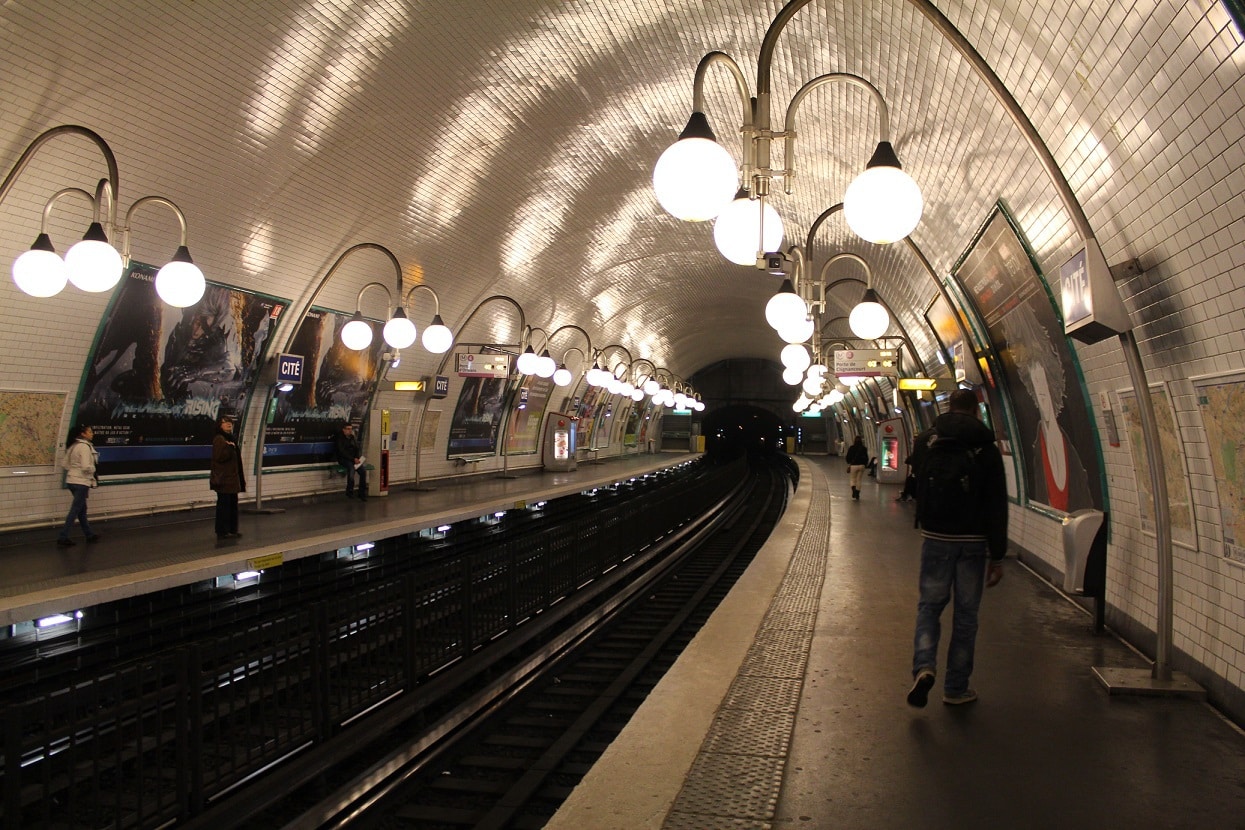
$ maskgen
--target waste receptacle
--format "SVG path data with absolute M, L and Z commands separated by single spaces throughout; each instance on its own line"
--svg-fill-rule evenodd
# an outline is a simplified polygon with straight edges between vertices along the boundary
M 1104 512 L 1094 509 L 1081 509 L 1068 514 L 1062 521 L 1065 568 L 1063 589 L 1069 593 L 1086 594 L 1088 565 L 1092 554 L 1102 545 L 1101 553 L 1105 553 Z M 1091 574 L 1089 582 L 1094 583 L 1098 581 Z

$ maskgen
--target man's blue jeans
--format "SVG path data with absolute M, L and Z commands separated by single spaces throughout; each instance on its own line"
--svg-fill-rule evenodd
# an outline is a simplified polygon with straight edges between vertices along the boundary
M 925 539 L 921 551 L 920 590 L 914 642 L 913 675 L 923 669 L 936 670 L 941 613 L 954 594 L 952 629 L 943 691 L 950 696 L 966 692 L 973 668 L 975 639 L 978 627 L 978 612 L 982 596 L 988 552 L 986 542 L 953 542 Z
M 88 485 L 66 484 L 67 488 L 71 491 L 73 498 L 71 506 L 59 536 L 62 539 L 68 539 L 75 519 L 79 521 L 83 533 L 88 537 L 93 535 L 89 525 L 87 514 L 87 500 L 91 489 Z

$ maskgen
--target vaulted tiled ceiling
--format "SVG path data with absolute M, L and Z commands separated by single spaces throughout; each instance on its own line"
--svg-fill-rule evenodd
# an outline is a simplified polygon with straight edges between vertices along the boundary
M 40 131 L 63 122 L 84 124 L 107 138 L 121 162 L 121 207 L 150 192 L 174 198 L 189 218 L 191 248 L 210 279 L 300 300 L 345 247 L 367 241 L 391 247 L 411 278 L 439 291 L 443 315 L 452 327 L 488 295 L 505 294 L 521 303 L 528 323 L 549 330 L 570 322 L 586 328 L 597 345 L 617 343 L 682 375 L 727 357 L 776 357 L 780 344 L 762 317 L 778 279 L 720 258 L 707 225 L 678 222 L 659 209 L 650 189 L 653 163 L 687 121 L 695 65 L 711 49 L 731 53 L 755 87 L 757 49 L 781 3 L 744 0 L 616 0 L 467 2 L 276 0 L 88 3 L 77 0 L 11 0 L 0 7 L 0 71 L 4 100 L 0 153 L 7 166 Z M 1023 138 L 970 65 L 908 0 L 816 0 L 797 13 L 777 44 L 773 80 L 776 125 L 800 84 L 824 72 L 852 72 L 871 80 L 889 103 L 892 137 L 902 162 L 925 191 L 926 215 L 911 237 L 940 274 L 949 270 L 997 199 L 1005 198 L 1050 267 L 1075 244 L 1069 220 Z M 1089 209 L 1108 169 L 1099 147 L 1108 136 L 1073 110 L 1109 123 L 1113 101 L 1128 85 L 1111 60 L 1081 60 L 1085 51 L 1112 58 L 1167 20 L 1127 13 L 1108 0 L 1047 7 L 1014 0 L 955 1 L 942 9 L 1020 100 Z M 800 110 L 796 192 L 773 200 L 789 227 L 787 243 L 800 242 L 818 214 L 837 203 L 878 142 L 876 108 L 861 90 L 836 84 L 813 93 Z M 57 188 L 90 185 L 104 170 L 93 147 L 71 138 L 43 151 L 0 211 L 0 253 L 6 263 L 33 239 L 43 201 Z M 876 284 L 927 358 L 931 349 L 920 318 L 936 289 L 908 248 L 865 244 L 848 231 L 840 213 L 817 234 L 818 261 L 838 250 L 859 253 L 871 263 Z M 707 83 L 708 114 L 720 138 L 737 158 L 740 105 L 731 76 L 716 69 Z M 385 278 L 385 264 L 360 257 L 327 287 L 320 304 L 350 309 L 363 282 Z M 152 263 L 167 260 L 176 226 L 155 211 L 136 219 L 135 257 Z M 69 329 L 89 338 L 105 300 L 81 296 L 54 300 Z M 514 341 L 514 316 L 500 305 L 465 335 L 474 341 Z M 826 320 L 843 315 L 860 293 L 849 283 L 833 293 Z M 59 245 L 82 231 L 68 208 L 52 222 Z M 364 311 L 383 317 L 382 300 L 372 297 Z M 830 276 L 863 277 L 846 262 Z M 31 303 L 6 286 L 10 303 Z M 1095 86 L 1111 89 L 1096 104 Z

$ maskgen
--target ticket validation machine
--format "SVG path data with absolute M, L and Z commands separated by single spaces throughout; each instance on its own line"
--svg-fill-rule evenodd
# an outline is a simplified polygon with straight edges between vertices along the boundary
M 577 469 L 576 454 L 576 420 L 569 415 L 555 412 L 549 414 L 546 420 L 542 454 L 542 462 L 545 469 L 553 471 L 571 471 Z
M 882 421 L 878 425 L 878 458 L 877 481 L 884 484 L 903 484 L 906 479 L 907 471 L 905 463 L 909 444 L 906 427 L 902 419 L 891 419 Z

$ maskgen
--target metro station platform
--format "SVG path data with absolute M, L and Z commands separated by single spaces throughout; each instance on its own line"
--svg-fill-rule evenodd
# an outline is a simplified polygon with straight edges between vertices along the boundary
M 974 705 L 946 706 L 937 684 L 923 710 L 907 706 L 921 537 L 912 527 L 912 505 L 893 501 L 900 489 L 866 480 L 861 501 L 853 501 L 841 460 L 800 458 L 801 485 L 777 529 L 747 573 L 550 823 L 547 830 L 598 830 L 768 828 L 1245 828 L 1245 735 L 1204 702 L 1178 698 L 1109 696 L 1093 675 L 1093 666 L 1144 668 L 1150 663 L 1109 633 L 1094 635 L 1091 616 L 1009 555 L 1004 580 L 983 598 L 972 685 L 981 696 Z M 940 670 L 944 667 L 951 609 L 944 611 Z
M 678 465 L 698 456 L 684 451 L 625 456 L 584 464 L 570 472 L 515 471 L 508 477 L 492 474 L 429 482 L 432 490 L 416 490 L 399 484 L 385 496 L 373 496 L 365 502 L 346 498 L 343 492 L 289 500 L 266 500 L 263 507 L 283 510 L 275 513 L 248 512 L 245 494 L 241 504 L 240 539 L 218 541 L 214 533 L 214 508 L 105 521 L 92 518 L 92 526 L 103 538 L 96 544 L 84 544 L 74 529 L 78 545 L 64 549 L 55 544 L 58 527 L 0 533 L 0 625 L 8 625 L 183 585 L 225 574 L 265 567 L 343 547 L 467 519 L 529 503 L 557 498 Z

